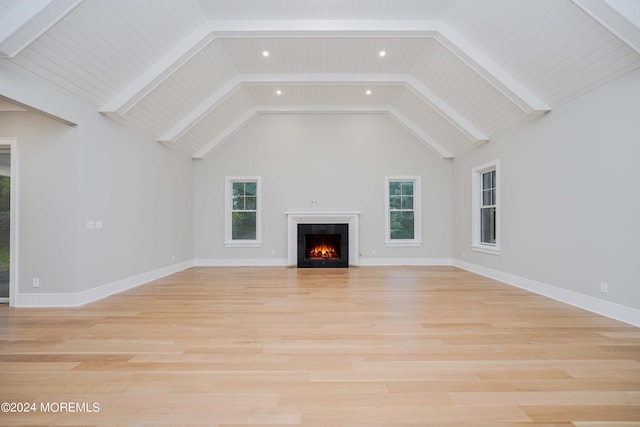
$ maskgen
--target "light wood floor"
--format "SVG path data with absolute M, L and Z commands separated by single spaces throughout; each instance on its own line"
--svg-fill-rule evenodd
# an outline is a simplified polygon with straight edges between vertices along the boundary
M 36 402 L 36 413 L 0 413 L 0 425 L 204 425 L 225 427 L 255 425 L 284 426 L 528 426 L 640 426 L 640 330 L 452 267 L 367 267 L 344 269 L 230 268 L 195 268 L 77 309 L 0 309 L 0 402 Z M 98 403 L 100 412 L 52 413 L 62 402 Z M 41 404 L 49 404 L 50 412 L 41 412 Z

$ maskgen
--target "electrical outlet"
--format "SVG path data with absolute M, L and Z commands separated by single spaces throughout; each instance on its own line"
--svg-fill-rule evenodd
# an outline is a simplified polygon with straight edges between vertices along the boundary
M 39 288 L 40 285 L 39 278 L 33 278 L 32 284 L 33 288 Z
M 608 287 L 608 283 L 606 282 L 601 282 L 600 287 L 600 291 L 603 293 L 608 293 L 609 289 Z

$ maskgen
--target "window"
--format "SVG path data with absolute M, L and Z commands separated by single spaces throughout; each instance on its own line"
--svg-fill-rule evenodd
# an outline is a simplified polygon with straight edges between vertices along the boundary
M 226 177 L 226 207 L 225 230 L 225 244 L 228 246 L 261 246 L 261 234 L 260 205 L 261 201 L 260 190 L 260 177 Z
M 421 244 L 421 224 L 420 177 L 414 176 L 401 176 L 397 177 L 385 177 L 386 231 L 386 236 L 385 243 L 388 245 L 408 246 Z
M 473 240 L 472 249 L 483 252 L 499 255 L 499 162 L 498 160 L 478 167 L 473 169 L 473 188 L 472 192 L 473 198 Z

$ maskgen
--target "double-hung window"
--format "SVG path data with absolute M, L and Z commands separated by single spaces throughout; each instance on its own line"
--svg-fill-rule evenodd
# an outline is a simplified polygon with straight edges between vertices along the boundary
M 226 207 L 225 218 L 225 244 L 228 246 L 259 246 L 261 243 L 261 221 L 260 216 L 261 212 L 260 177 L 226 177 L 226 199 L 225 203 Z
M 494 254 L 499 254 L 499 179 L 499 161 L 497 161 L 482 165 L 473 169 L 472 189 L 473 203 L 473 224 L 472 249 L 483 252 Z
M 419 176 L 389 176 L 385 178 L 385 194 L 386 214 L 385 229 L 386 233 L 385 240 L 386 245 L 410 246 L 421 244 L 421 202 L 420 195 L 421 193 Z

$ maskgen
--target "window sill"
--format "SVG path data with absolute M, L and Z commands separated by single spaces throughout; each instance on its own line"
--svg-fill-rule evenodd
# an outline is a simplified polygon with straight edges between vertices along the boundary
M 261 247 L 262 243 L 261 242 L 253 241 L 228 241 L 226 242 L 225 243 L 225 247 Z
M 488 254 L 493 255 L 500 255 L 500 250 L 498 247 L 492 246 L 476 245 L 472 245 L 471 248 L 472 251 Z
M 413 247 L 422 246 L 422 242 L 420 241 L 391 241 L 387 240 L 386 242 L 385 240 L 385 246 L 394 247 Z

